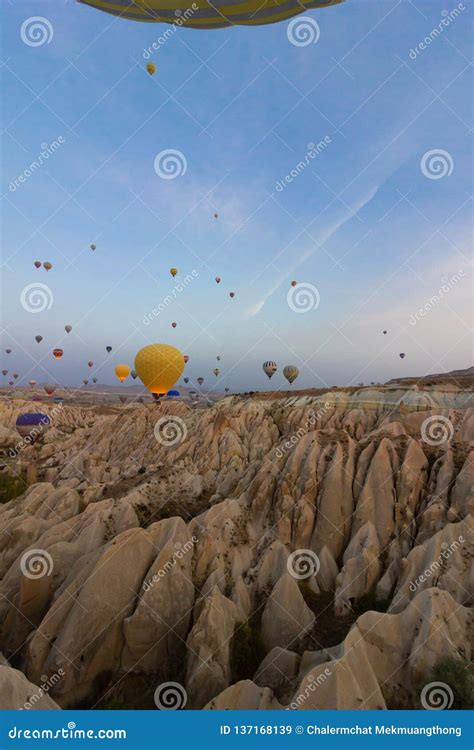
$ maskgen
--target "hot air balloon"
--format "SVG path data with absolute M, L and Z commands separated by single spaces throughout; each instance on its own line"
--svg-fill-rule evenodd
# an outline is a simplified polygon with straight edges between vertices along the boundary
M 83 379 L 83 381 L 82 381 L 84 385 L 87 385 L 89 381 L 87 380 L 89 379 Z
M 90 247 L 91 250 L 94 251 L 96 250 L 96 246 L 95 244 L 91 244 Z
M 172 322 L 171 325 L 174 329 L 175 328 L 177 327 L 177 323 L 176 322 Z
M 65 331 L 68 333 L 72 330 L 72 326 L 71 325 L 67 325 L 65 326 L 64 327 Z
M 62 357 L 64 353 L 62 349 L 58 348 L 57 348 L 53 350 L 53 355 L 56 360 L 58 360 Z
M 387 331 L 385 330 L 383 330 L 383 334 L 386 335 L 387 333 Z
M 41 261 L 36 261 L 35 260 L 34 265 L 37 269 L 41 267 Z
M 219 361 L 223 358 L 222 357 L 221 355 L 217 355 L 216 358 L 217 361 Z
M 127 400 L 127 396 L 122 394 L 119 395 L 119 401 L 120 399 L 121 403 L 125 403 Z
M 146 65 L 146 69 L 149 75 L 154 75 L 156 71 L 156 65 L 153 63 L 149 63 Z
M 112 350 L 112 346 L 106 346 L 106 350 L 109 354 Z
M 176 15 L 175 6 L 167 0 L 147 0 L 119 3 L 115 0 L 79 0 L 79 2 L 105 12 L 135 21 L 164 22 L 199 29 L 212 29 L 238 25 L 257 25 L 273 23 L 288 19 L 308 9 L 316 9 L 342 2 L 342 0 L 311 0 L 303 6 L 295 0 L 277 0 L 271 3 L 263 3 L 258 0 L 247 2 L 240 1 L 233 4 L 219 0 L 212 3 L 200 3 L 198 12 L 194 10 L 196 6 L 187 0 L 180 7 L 181 13 Z
M 133 369 L 130 374 L 131 374 L 132 379 L 134 379 L 134 380 L 138 377 L 137 372 Z
M 227 394 L 229 392 L 229 388 L 227 387 L 224 389 Z
M 277 364 L 273 361 L 265 361 L 262 366 L 265 373 L 268 377 L 270 379 L 277 370 L 278 368 Z
M 32 379 L 28 381 L 29 385 L 32 387 L 36 385 L 37 383 L 37 381 L 33 379 Z
M 167 397 L 172 397 L 170 398 L 178 397 L 180 396 L 180 392 L 177 390 L 172 389 L 167 392 Z
M 36 342 L 39 343 L 43 340 L 43 337 L 40 335 L 36 335 L 35 338 Z
M 14 381 L 10 380 L 9 383 L 10 386 L 13 386 L 14 385 Z
M 97 377 L 93 377 L 92 380 L 94 384 L 97 383 Z
M 235 294 L 234 292 L 230 292 L 229 294 L 230 298 L 234 298 Z
M 88 363 L 87 363 L 89 368 L 92 368 L 94 363 L 92 362 L 94 361 L 88 361 Z
M 4 350 L 7 352 L 5 353 L 10 354 L 12 350 L 8 348 Z
M 18 373 L 13 373 L 13 377 L 16 381 L 18 379 L 19 375 Z
M 404 354 L 403 352 L 398 355 L 401 357 L 399 358 L 404 359 L 406 355 L 405 356 L 405 352 Z
M 291 281 L 291 285 L 292 287 L 296 287 L 297 286 L 297 282 L 298 281 L 295 280 Z
M 184 377 L 184 382 L 187 384 L 189 381 L 189 377 Z
M 213 372 L 216 377 L 218 376 L 220 372 L 219 368 L 214 368 Z
M 174 278 L 177 275 L 178 271 L 178 269 L 176 268 L 170 268 L 170 273 Z
M 204 380 L 204 378 L 200 377 L 196 379 L 198 380 L 197 381 L 200 386 L 203 384 Z
M 153 395 L 156 398 L 166 393 L 180 377 L 184 368 L 184 358 L 182 353 L 174 347 L 166 344 L 155 343 L 144 347 L 137 354 L 135 358 L 134 365 L 139 377 L 145 386 Z
M 184 359 L 185 364 L 189 361 L 190 357 L 188 355 L 184 355 L 183 359 Z
M 130 368 L 128 365 L 124 364 L 118 364 L 115 368 L 115 373 L 120 382 L 124 382 L 124 381 L 128 376 L 130 373 Z
M 283 374 L 284 376 L 291 385 L 298 376 L 299 372 L 299 371 L 297 367 L 295 366 L 285 366 L 283 370 Z
M 52 395 L 55 391 L 56 390 L 56 386 L 53 384 L 45 384 L 44 387 L 44 389 L 48 395 Z
M 45 262 L 44 261 L 43 266 L 46 270 L 47 271 L 51 270 L 52 266 L 53 265 L 49 262 Z
M 8 374 L 8 370 L 4 369 L 3 371 L 2 369 L 2 375 L 5 376 Z
M 48 415 L 40 413 L 26 413 L 19 416 L 16 421 L 16 428 L 20 435 L 32 444 L 46 431 L 49 429 L 51 421 Z
M 219 276 L 215 277 L 215 280 L 218 285 L 221 281 L 221 277 L 217 277 Z

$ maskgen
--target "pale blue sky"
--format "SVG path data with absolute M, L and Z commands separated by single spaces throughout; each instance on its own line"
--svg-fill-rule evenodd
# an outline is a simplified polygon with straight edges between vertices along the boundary
M 340 6 L 306 14 L 320 25 L 319 41 L 299 48 L 288 41 L 287 24 L 209 31 L 178 29 L 150 58 L 158 68 L 154 78 L 146 73 L 143 53 L 169 26 L 120 20 L 69 0 L 27 0 L 2 6 L 3 166 L 3 349 L 11 345 L 12 355 L 1 354 L 2 366 L 30 378 L 76 384 L 94 373 L 101 382 L 114 383 L 113 366 L 119 362 L 133 363 L 134 352 L 147 343 L 158 341 L 174 344 L 191 357 L 186 374 L 214 383 L 215 355 L 222 355 L 220 389 L 264 389 L 270 385 L 260 366 L 264 360 L 275 359 L 281 368 L 270 384 L 283 387 L 282 367 L 294 363 L 301 369 L 297 387 L 382 381 L 401 374 L 421 374 L 472 365 L 470 303 L 472 276 L 470 245 L 472 150 L 470 78 L 472 7 L 468 2 L 425 50 L 409 55 L 456 5 L 442 1 L 348 0 Z M 295 313 L 286 302 L 291 279 L 317 287 L 320 306 L 304 314 Z M 51 308 L 35 315 L 22 309 L 21 290 L 36 281 L 49 285 L 54 298 Z M 168 181 L 154 171 L 155 155 L 166 149 L 177 149 L 186 157 L 186 174 Z M 31 16 L 45 17 L 54 31 L 49 42 L 35 48 L 22 42 L 20 26 Z M 142 321 L 173 289 L 169 266 L 178 266 L 181 278 L 195 270 L 197 276 L 148 327 Z M 424 153 L 445 150 L 451 175 L 429 180 L 420 168 Z M 47 144 L 61 137 L 65 141 L 49 159 L 14 191 L 11 185 Z M 306 155 L 309 145 L 327 137 L 328 146 L 282 191 L 275 187 Z M 458 278 L 429 313 L 412 326 L 409 319 L 456 273 Z M 65 348 L 63 360 L 55 363 L 50 352 L 56 345 Z M 50 273 L 32 266 L 36 259 L 54 263 Z M 68 322 L 75 328 L 67 337 L 62 327 Z M 104 347 L 110 343 L 115 349 L 108 359 Z M 45 336 L 40 346 L 33 341 L 36 333 Z

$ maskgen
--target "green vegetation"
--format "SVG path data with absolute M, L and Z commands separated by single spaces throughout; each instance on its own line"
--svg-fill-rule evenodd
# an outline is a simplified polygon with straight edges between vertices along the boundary
M 437 663 L 426 682 L 442 682 L 448 685 L 453 691 L 454 699 L 451 709 L 466 710 L 472 708 L 474 695 L 473 694 L 473 675 L 471 666 L 468 662 L 454 657 L 448 656 L 443 658 Z
M 6 473 L 0 473 L 0 504 L 6 503 L 24 493 L 27 488 L 27 483 L 23 477 L 16 477 Z
M 247 622 L 236 626 L 234 632 L 230 645 L 230 661 L 232 678 L 232 682 L 236 682 L 244 679 L 252 678 L 266 654 L 265 649 L 262 643 L 260 633 L 260 624 L 252 619 Z

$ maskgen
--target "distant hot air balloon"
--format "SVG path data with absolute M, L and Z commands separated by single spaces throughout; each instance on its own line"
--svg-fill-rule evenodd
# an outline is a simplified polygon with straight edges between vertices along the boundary
M 184 382 L 187 384 L 189 381 L 189 377 L 184 377 Z
M 48 395 L 52 395 L 55 391 L 56 390 L 56 386 L 53 384 L 45 384 L 44 387 L 44 389 Z
M 174 329 L 175 328 L 177 327 L 177 323 L 176 322 L 172 322 L 171 325 Z
M 153 63 L 149 63 L 146 65 L 146 69 L 149 75 L 154 75 L 156 71 L 156 65 Z
M 65 326 L 64 327 L 65 331 L 68 333 L 72 330 L 72 326 L 71 325 L 67 325 Z
M 174 268 L 170 268 L 170 273 L 174 278 L 177 275 L 178 271 L 178 269 L 173 267 Z
M 84 385 L 87 385 L 89 381 L 87 380 L 89 379 L 83 379 L 83 381 L 82 381 Z
M 291 285 L 292 287 L 296 287 L 297 286 L 297 282 L 298 281 L 295 280 L 291 281 Z
M 91 244 L 90 247 L 91 250 L 94 251 L 96 250 L 96 246 L 95 244 Z
M 221 281 L 221 277 L 217 277 L 219 276 L 215 277 L 215 280 L 218 285 Z
M 13 373 L 13 377 L 16 381 L 18 379 L 19 375 L 18 373 Z
M 234 298 L 235 294 L 234 292 L 230 292 L 229 295 L 231 298 Z
M 42 264 L 41 261 L 36 261 L 35 260 L 34 265 L 37 269 L 41 267 Z
M 383 334 L 386 335 L 387 334 L 387 330 L 383 330 Z
M 43 266 L 46 270 L 47 271 L 51 270 L 52 266 L 53 265 L 49 262 L 45 262 L 44 261 Z
M 21 437 L 28 439 L 32 445 L 43 433 L 49 429 L 51 422 L 50 418 L 48 415 L 40 413 L 24 413 L 26 414 L 19 415 L 16 420 L 16 428 Z
M 302 6 L 295 0 L 287 2 L 280 0 L 267 4 L 254 0 L 250 2 L 231 5 L 221 2 L 208 3 L 196 6 L 188 0 L 181 4 L 181 15 L 173 11 L 173 6 L 163 0 L 137 0 L 118 3 L 117 0 L 78 0 L 82 3 L 111 14 L 135 21 L 177 23 L 178 16 L 178 25 L 200 29 L 212 29 L 238 25 L 252 26 L 279 22 L 297 15 L 307 8 L 320 8 L 338 3 L 343 0 L 314 0 L 308 5 Z M 192 11 L 195 7 L 199 7 L 198 13 Z M 299 35 L 294 38 L 299 40 Z
M 218 213 L 214 213 L 214 218 L 217 219 L 218 217 Z
M 36 342 L 39 343 L 43 340 L 43 337 L 40 335 L 36 335 L 35 338 Z
M 213 372 L 216 377 L 218 376 L 220 372 L 219 368 L 214 368 Z
M 137 372 L 133 369 L 130 374 L 131 374 L 132 379 L 134 379 L 135 380 L 138 376 Z
M 399 358 L 404 359 L 406 355 L 405 356 L 405 352 L 404 354 L 403 352 L 398 355 L 401 357 Z
M 137 354 L 135 358 L 134 365 L 139 377 L 144 385 L 153 395 L 156 398 L 166 393 L 180 377 L 184 368 L 184 358 L 182 353 L 174 347 L 166 344 L 155 343 L 144 347 Z
M 265 373 L 268 377 L 270 379 L 277 370 L 278 368 L 277 364 L 273 361 L 265 361 L 262 366 Z
M 58 360 L 62 357 L 64 353 L 62 349 L 58 348 L 57 348 L 53 350 L 53 354 L 54 358 Z
M 37 383 L 37 381 L 33 379 L 32 379 L 28 381 L 29 385 L 32 387 L 36 385 Z
M 177 390 L 172 389 L 167 392 L 167 397 L 178 397 L 180 396 L 180 392 Z
M 92 380 L 94 384 L 97 383 L 97 377 L 93 377 Z
M 2 369 L 2 375 L 5 376 L 8 374 L 8 370 L 4 369 L 3 371 Z
M 190 357 L 188 355 L 184 355 L 183 357 L 185 364 L 189 361 Z
M 227 394 L 229 392 L 229 388 L 227 387 L 224 389 Z
M 130 373 L 130 368 L 128 365 L 124 364 L 118 364 L 115 368 L 115 373 L 120 382 L 124 382 Z
M 7 352 L 5 353 L 10 354 L 12 350 L 8 348 L 4 350 Z
M 203 384 L 204 380 L 204 378 L 200 377 L 196 379 L 198 380 L 197 381 L 200 386 Z
M 13 386 L 14 385 L 14 381 L 10 380 L 9 383 L 10 386 Z
M 87 363 L 89 368 L 92 368 L 94 363 L 92 362 L 94 361 L 88 361 L 88 363 Z
M 299 371 L 297 367 L 295 366 L 285 366 L 283 370 L 283 374 L 284 376 L 291 385 L 298 376 L 299 372 Z
M 106 350 L 109 354 L 112 350 L 112 346 L 106 346 Z
M 119 395 L 119 401 L 120 399 L 121 403 L 125 403 L 127 400 L 127 396 L 122 394 Z
M 217 355 L 216 358 L 217 361 L 219 361 L 223 358 L 222 357 L 221 355 Z

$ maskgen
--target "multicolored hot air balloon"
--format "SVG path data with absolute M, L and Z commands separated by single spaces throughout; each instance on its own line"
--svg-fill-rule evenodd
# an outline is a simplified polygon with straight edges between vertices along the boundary
M 278 368 L 277 364 L 273 361 L 265 361 L 262 366 L 265 373 L 268 377 L 270 380 L 273 375 L 274 375 Z
M 115 368 L 115 373 L 120 382 L 124 382 L 130 373 L 130 368 L 128 365 L 124 364 L 118 364 Z
M 45 262 L 44 261 L 43 266 L 46 270 L 47 271 L 51 270 L 53 266 L 52 265 L 50 262 Z
M 53 355 L 56 360 L 58 360 L 62 357 L 64 353 L 63 349 L 57 348 L 56 347 L 53 351 Z
M 40 413 L 24 413 L 26 414 L 19 415 L 16 421 L 16 428 L 20 435 L 32 444 L 36 442 L 41 435 L 49 429 L 51 422 L 50 418 L 48 415 Z
M 65 325 L 64 328 L 66 332 L 67 333 L 68 333 L 72 330 L 72 326 L 68 324 L 69 325 Z
M 174 278 L 177 275 L 178 271 L 178 269 L 173 267 L 174 268 L 170 268 L 170 273 Z
M 284 376 L 290 384 L 292 384 L 299 374 L 299 370 L 296 366 L 292 366 L 288 365 L 290 366 L 285 366 L 283 370 L 283 374 Z
M 180 377 L 184 368 L 184 358 L 182 353 L 174 347 L 166 344 L 155 343 L 144 347 L 137 354 L 135 358 L 134 365 L 139 377 L 145 386 L 153 395 L 156 398 L 166 393 Z
M 221 281 L 221 277 L 216 276 L 215 279 L 215 280 L 218 285 Z
M 37 383 L 37 381 L 33 379 L 32 379 L 28 381 L 29 385 L 32 387 L 34 387 Z
M 251 0 L 247 2 L 240 0 L 230 3 L 225 0 L 214 0 L 213 4 L 205 0 L 197 0 L 193 3 L 189 0 L 180 5 L 181 14 L 176 14 L 176 5 L 170 0 L 119 0 L 78 0 L 79 2 L 105 12 L 135 21 L 162 22 L 198 29 L 213 29 L 237 25 L 252 26 L 270 24 L 289 19 L 304 11 L 338 4 L 343 0 L 310 0 L 303 5 L 296 0 Z
M 41 261 L 36 261 L 35 260 L 34 265 L 37 269 L 41 267 L 42 264 Z
M 153 63 L 149 63 L 146 65 L 146 69 L 149 75 L 154 75 L 156 71 L 156 65 Z
M 109 354 L 112 350 L 112 346 L 108 345 L 110 346 L 106 346 L 106 350 Z
M 55 391 L 56 390 L 56 386 L 53 384 L 45 384 L 44 387 L 44 389 L 48 395 L 52 395 Z
M 218 376 L 220 372 L 219 368 L 214 368 L 213 372 L 216 377 Z
M 39 343 L 43 340 L 43 336 L 39 335 L 37 335 L 35 336 L 35 340 L 38 344 Z

